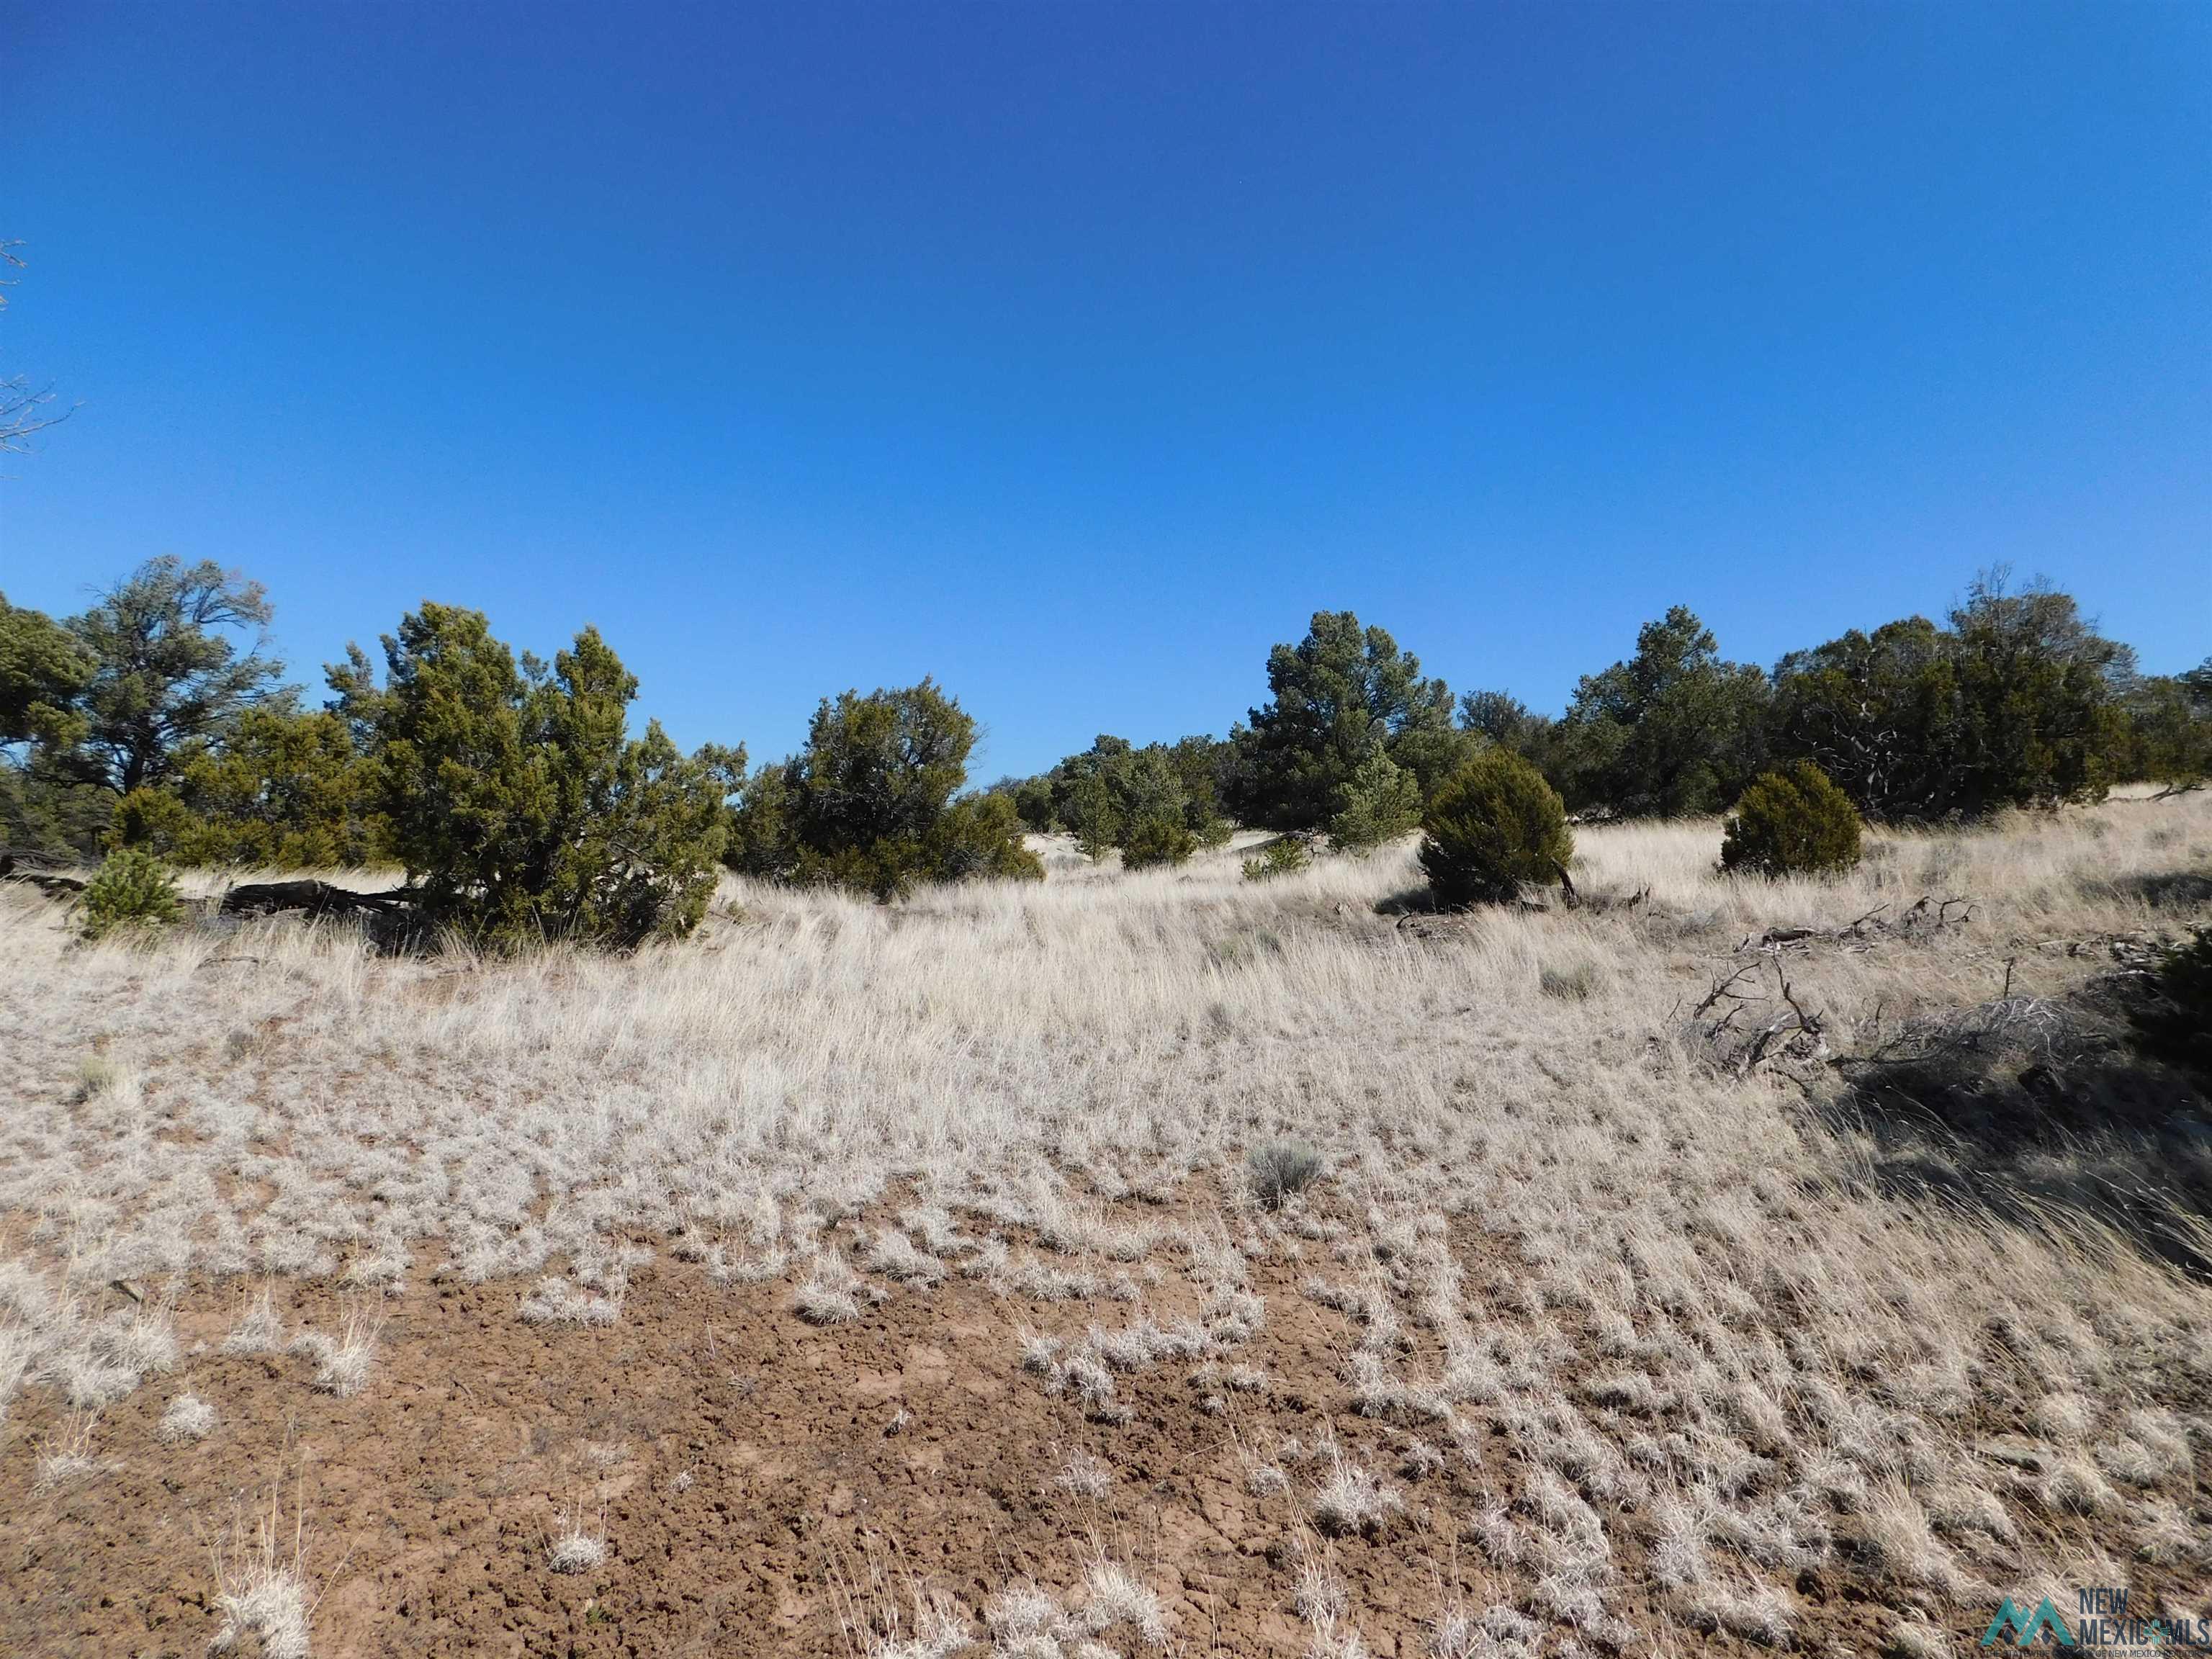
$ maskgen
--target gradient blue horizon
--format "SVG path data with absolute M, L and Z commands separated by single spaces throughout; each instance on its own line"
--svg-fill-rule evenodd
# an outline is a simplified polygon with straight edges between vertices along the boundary
M 1142 741 L 1226 727 L 1264 696 L 1264 653 L 1324 607 L 1383 624 L 1458 690 L 1502 686 L 1549 710 L 1670 604 L 1688 604 L 1749 661 L 1952 601 L 1982 565 L 2047 574 L 2164 672 L 2212 651 L 2212 15 L 2199 6 L 819 6 L 746 9 L 471 6 L 14 8 L 0 15 L 0 229 L 30 262 L 0 323 L 0 369 L 52 381 L 78 411 L 0 479 L 0 592 L 59 611 L 152 554 L 215 558 L 266 581 L 299 678 L 428 598 L 485 609 L 501 636 L 548 655 L 586 621 L 603 629 L 678 741 L 744 740 L 759 758 L 794 748 L 819 696 L 937 676 L 988 728 L 975 775 L 1037 770 L 1106 730 Z

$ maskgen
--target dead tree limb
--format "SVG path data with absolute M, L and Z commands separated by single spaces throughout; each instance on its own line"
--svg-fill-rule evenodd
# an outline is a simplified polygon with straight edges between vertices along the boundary
M 224 915 L 266 915 L 296 910 L 316 919 L 337 916 L 400 916 L 411 915 L 418 895 L 408 889 L 365 892 L 341 888 L 313 878 L 269 883 L 241 884 L 228 889 L 219 908 Z

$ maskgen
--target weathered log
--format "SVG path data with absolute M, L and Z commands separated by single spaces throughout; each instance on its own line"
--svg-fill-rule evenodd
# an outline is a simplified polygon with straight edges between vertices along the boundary
M 240 884 L 227 890 L 219 908 L 225 915 L 266 915 L 287 911 L 301 911 L 313 918 L 360 915 L 376 916 L 404 915 L 410 912 L 417 895 L 405 889 L 363 892 L 344 889 L 313 878 L 265 883 Z
M 0 847 L 0 876 L 4 876 L 22 864 L 49 869 L 72 866 L 78 861 L 70 856 L 26 848 Z
M 21 860 L 27 858 L 36 859 L 44 864 L 53 865 L 60 862 L 41 854 L 22 854 L 9 848 L 0 852 L 0 880 L 12 880 L 32 885 L 50 895 L 70 895 L 84 891 L 87 883 L 82 878 L 54 873 L 49 869 L 34 869 L 21 867 Z

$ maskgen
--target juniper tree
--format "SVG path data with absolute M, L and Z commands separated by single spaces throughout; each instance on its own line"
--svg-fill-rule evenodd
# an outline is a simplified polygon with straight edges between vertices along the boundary
M 1477 757 L 1446 783 L 1427 811 L 1419 860 L 1438 904 L 1449 908 L 1511 900 L 1523 886 L 1565 880 L 1573 845 L 1560 797 L 1531 763 L 1508 750 L 1493 747 Z
M 757 876 L 843 887 L 887 900 L 904 895 L 918 882 L 992 874 L 1039 878 L 1042 866 L 1020 842 L 1021 822 L 1006 795 L 987 794 L 957 799 L 975 736 L 975 720 L 927 678 L 915 686 L 860 694 L 854 690 L 819 703 L 801 753 L 747 780 L 732 827 L 740 868 Z
M 349 725 L 334 712 L 261 708 L 243 714 L 222 746 L 198 745 L 184 761 L 169 784 L 132 790 L 115 805 L 113 836 L 118 844 L 144 846 L 173 863 L 300 869 L 370 866 L 388 860 L 389 826 L 378 809 L 374 770 L 356 750 Z
M 332 674 L 342 714 L 366 720 L 373 735 L 378 799 L 427 921 L 497 949 L 558 938 L 625 946 L 689 933 L 704 915 L 725 835 L 724 784 L 708 757 L 683 756 L 654 721 L 636 738 L 627 735 L 627 710 L 637 684 L 594 629 L 586 628 L 550 666 L 493 638 L 483 613 L 427 603 L 384 641 L 387 679 L 381 690 L 362 684 L 355 666 Z
M 195 744 L 220 744 L 247 710 L 270 702 L 283 706 L 291 695 L 281 684 L 284 665 L 264 653 L 271 609 L 261 585 L 208 561 L 188 566 L 167 556 L 149 562 L 66 624 L 92 668 L 72 702 L 79 723 L 70 761 L 77 776 L 120 794 L 167 780 Z
M 1757 770 L 1763 750 L 1768 683 L 1759 668 L 1721 659 L 1713 634 L 1686 608 L 1677 606 L 1639 630 L 1635 656 L 1581 679 L 1557 738 L 1553 766 L 1571 805 L 1603 807 L 1628 816 L 1679 815 L 1715 811 L 1735 796 Z

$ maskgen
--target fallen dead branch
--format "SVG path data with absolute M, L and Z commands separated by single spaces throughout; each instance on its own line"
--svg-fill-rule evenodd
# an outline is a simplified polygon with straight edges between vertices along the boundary
M 1946 928 L 1962 927 L 1972 918 L 1973 902 L 1968 898 L 1954 896 L 1937 901 L 1925 895 L 1893 921 L 1883 915 L 1891 907 L 1880 904 L 1844 927 L 1832 929 L 1802 926 L 1775 927 L 1755 937 L 1757 948 L 1766 950 L 1822 942 L 1848 946 L 1883 936 L 1925 938 Z M 1753 937 L 1747 934 L 1736 948 L 1739 952 L 1754 947 Z
M 0 880 L 10 880 L 31 885 L 50 895 L 71 895 L 83 891 L 88 883 L 81 878 L 59 873 L 65 861 L 52 856 L 21 849 L 0 849 Z
M 222 896 L 219 908 L 224 915 L 267 915 L 296 910 L 315 919 L 355 916 L 390 917 L 412 915 L 417 895 L 407 889 L 367 892 L 342 888 L 314 878 L 268 883 L 242 884 L 229 888 Z

